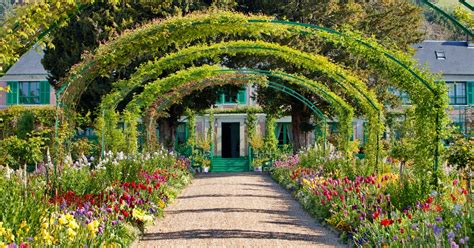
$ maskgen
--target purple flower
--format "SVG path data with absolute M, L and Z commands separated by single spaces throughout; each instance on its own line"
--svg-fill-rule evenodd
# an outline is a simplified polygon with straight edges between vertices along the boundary
M 442 231 L 443 228 L 441 227 L 437 227 L 439 226 L 435 225 L 434 224 L 433 229 L 435 236 L 439 236 Z
M 455 236 L 455 235 L 451 230 L 447 235 L 448 239 L 450 240 L 454 238 Z
M 465 240 L 462 238 L 459 240 L 460 244 L 464 245 L 465 244 Z
M 353 205 L 352 208 L 354 210 L 355 210 L 359 207 L 357 205 Z
M 442 221 L 442 217 L 439 216 L 434 219 L 438 222 L 441 222 Z
M 412 224 L 411 227 L 413 230 L 417 230 L 418 228 L 417 224 Z
M 462 226 L 461 223 L 457 222 L 459 223 L 456 223 L 455 227 L 457 230 L 461 229 Z
M 114 226 L 118 224 L 119 223 L 115 220 L 110 223 Z
M 396 234 L 393 238 L 394 241 L 397 241 L 398 240 L 398 236 Z
M 450 247 L 453 248 L 459 248 L 459 244 L 458 246 L 455 241 L 452 240 L 450 243 Z
M 119 215 L 118 218 L 120 221 L 124 219 L 122 215 Z

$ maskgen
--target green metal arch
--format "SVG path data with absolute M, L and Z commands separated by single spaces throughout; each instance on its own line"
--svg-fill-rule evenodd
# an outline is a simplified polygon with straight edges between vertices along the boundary
M 348 142 L 350 138 L 352 127 L 352 114 L 353 112 L 349 105 L 343 105 L 344 101 L 341 99 L 334 99 L 332 103 L 318 92 L 310 87 L 304 85 L 305 82 L 312 81 L 296 77 L 279 71 L 277 72 L 263 70 L 245 69 L 213 69 L 212 76 L 216 75 L 233 73 L 246 74 L 253 74 L 278 77 L 287 80 L 291 76 L 298 80 L 292 83 L 301 86 L 313 94 L 320 96 L 331 104 L 342 104 L 340 107 L 346 111 L 342 112 L 338 112 L 340 122 L 339 124 L 343 126 L 346 131 L 343 134 L 345 138 L 343 143 L 341 143 L 342 149 L 346 152 Z M 156 99 L 152 102 L 143 102 L 142 94 L 136 95 L 136 96 L 126 107 L 130 112 L 139 113 L 141 112 L 140 108 L 150 108 L 146 106 L 154 106 L 159 114 L 167 104 L 173 103 L 173 100 L 178 100 L 181 98 L 174 95 L 171 99 L 162 97 Z M 319 112 L 321 117 L 322 117 L 327 127 L 327 120 L 323 113 L 313 104 L 308 100 L 304 100 L 302 96 L 299 94 L 290 94 L 294 97 L 301 101 L 305 101 L 308 107 L 315 106 L 311 109 L 317 114 Z M 154 123 L 156 123 L 156 118 L 160 115 L 149 115 L 149 110 L 147 115 L 149 116 L 145 118 L 147 121 L 147 130 L 152 133 L 150 130 L 154 130 Z M 159 94 L 158 91 L 164 90 L 168 93 L 168 90 L 172 91 L 173 87 L 157 87 L 153 86 L 154 95 Z M 298 93 L 287 87 L 287 93 Z M 152 142 L 152 135 L 148 135 L 148 141 Z M 157 108 L 155 105 L 164 99 L 164 103 L 160 103 Z M 186 86 L 180 82 L 178 88 Z M 152 83 L 153 84 L 159 83 L 160 78 Z M 274 86 L 284 90 L 286 90 L 274 84 Z M 185 89 L 187 93 L 190 89 L 189 87 Z M 347 119 L 351 121 L 341 121 Z M 324 133 L 324 138 L 326 138 L 326 133 Z M 200 70 L 201 67 L 195 68 Z M 146 92 L 147 88 L 143 91 Z
M 467 34 L 466 35 L 472 39 L 474 36 L 473 32 L 468 28 L 461 23 L 455 18 L 428 0 L 422 0 L 422 2 L 446 18 L 451 22 L 457 27 Z M 473 6 L 463 0 L 458 1 L 467 7 L 472 11 L 473 10 Z
M 292 89 L 282 84 L 272 81 L 268 81 L 268 87 L 276 90 L 286 94 L 298 100 L 311 109 L 312 112 L 322 120 L 324 124 L 323 131 L 323 149 L 326 150 L 327 139 L 327 135 L 326 130 L 328 126 L 328 119 L 317 106 L 305 97 L 299 93 Z M 168 107 L 174 103 L 174 100 L 179 100 L 179 98 L 175 98 L 174 97 L 172 101 L 169 97 L 166 97 L 160 105 L 156 107 L 158 113 L 159 112 L 164 111 Z M 253 78 L 238 78 L 238 80 L 247 81 Z M 153 119 L 157 119 L 155 115 Z M 155 122 L 152 120 L 153 124 Z M 238 70 L 236 71 L 243 72 Z

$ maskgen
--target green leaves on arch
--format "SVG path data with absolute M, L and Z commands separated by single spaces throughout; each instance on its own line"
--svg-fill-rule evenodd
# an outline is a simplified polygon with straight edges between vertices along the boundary
M 253 76 L 272 76 L 287 80 L 290 84 L 300 86 L 313 94 L 318 95 L 329 103 L 335 112 L 339 122 L 343 142 L 341 142 L 341 150 L 348 152 L 348 145 L 349 135 L 351 135 L 352 127 L 353 109 L 340 97 L 331 91 L 322 84 L 305 78 L 300 76 L 293 75 L 278 71 L 275 72 L 271 71 L 244 69 L 240 70 L 224 69 L 218 66 L 212 66 L 207 65 L 199 67 L 195 67 L 180 71 L 168 77 L 156 80 L 146 85 L 144 91 L 133 99 L 127 106 L 126 111 L 140 114 L 143 109 L 151 109 L 146 113 L 153 113 L 147 115 L 146 122 L 147 130 L 154 130 L 154 124 L 158 114 L 153 111 L 162 103 L 167 101 L 173 103 L 196 90 L 211 86 L 229 84 L 242 84 L 247 81 L 241 81 L 231 80 L 227 81 L 223 80 L 216 80 L 216 76 L 229 75 L 238 79 L 242 74 Z M 257 79 L 253 80 L 262 84 L 262 80 Z M 149 131 L 150 135 L 155 132 Z M 152 134 L 148 137 L 153 139 Z
M 154 62 L 149 62 L 140 66 L 134 74 L 127 80 L 123 80 L 119 81 L 114 84 L 115 91 L 104 97 L 102 102 L 101 107 L 107 109 L 112 108 L 134 89 L 146 82 L 154 79 L 160 76 L 163 71 L 168 71 L 188 65 L 201 58 L 206 57 L 217 62 L 220 55 L 232 55 L 241 54 L 255 56 L 272 56 L 282 60 L 289 64 L 311 72 L 321 72 L 331 79 L 360 104 L 362 111 L 367 114 L 370 129 L 367 146 L 374 149 L 368 149 L 368 158 L 376 158 L 376 145 L 383 126 L 379 118 L 381 107 L 373 92 L 369 91 L 362 81 L 343 68 L 331 62 L 326 58 L 322 56 L 309 54 L 287 47 L 272 43 L 260 41 L 230 41 L 207 46 L 196 46 L 185 48 L 177 52 L 161 58 Z M 328 88 L 319 83 L 320 93 L 329 92 Z M 343 132 L 348 132 L 352 129 L 343 128 Z M 348 141 L 344 141 L 344 147 L 348 146 Z M 333 98 L 338 95 L 332 94 Z

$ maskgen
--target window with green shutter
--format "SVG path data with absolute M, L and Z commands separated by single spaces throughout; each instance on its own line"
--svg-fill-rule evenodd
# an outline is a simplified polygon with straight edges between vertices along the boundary
M 216 100 L 216 104 L 246 104 L 247 97 L 246 92 L 246 87 L 244 86 L 243 85 L 242 89 L 237 92 L 233 92 L 233 93 L 230 92 L 226 92 L 222 91 L 219 96 L 217 102 Z
M 466 83 L 467 88 L 467 92 L 468 104 L 469 104 L 473 105 L 474 103 L 474 81 L 471 81 Z
M 7 82 L 8 87 L 9 85 L 10 90 L 7 94 L 7 105 L 14 105 L 18 104 L 18 82 Z
M 44 81 L 40 82 L 40 104 L 50 104 L 50 85 L 47 81 Z
M 447 82 L 448 92 L 449 97 L 450 101 L 449 104 L 452 105 L 463 105 L 467 104 L 467 95 L 466 82 Z
M 11 90 L 7 95 L 7 105 L 23 104 L 25 105 L 50 104 L 50 84 L 46 81 L 40 81 L 42 82 L 34 81 L 22 81 L 20 82 L 8 82 L 8 86 L 9 86 Z
M 238 92 L 238 103 L 241 104 L 246 104 L 246 91 L 245 86 L 243 89 Z

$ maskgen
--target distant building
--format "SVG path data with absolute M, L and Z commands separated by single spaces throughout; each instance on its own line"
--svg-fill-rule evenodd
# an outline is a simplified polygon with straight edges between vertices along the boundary
M 54 105 L 56 101 L 55 96 L 55 92 L 48 82 L 47 78 L 48 74 L 41 63 L 43 53 L 41 50 L 33 48 L 25 54 L 8 70 L 4 76 L 0 78 L 0 86 L 3 87 L 9 86 L 10 90 L 8 93 L 0 92 L 0 108 L 5 108 L 9 106 L 16 105 L 34 106 L 41 105 Z
M 417 49 L 415 57 L 421 65 L 426 65 L 432 73 L 442 74 L 442 80 L 445 81 L 448 87 L 449 103 L 452 108 L 449 112 L 450 118 L 457 127 L 464 133 L 472 136 L 474 131 L 473 127 L 474 111 L 474 44 L 461 41 L 434 41 L 428 40 L 414 46 Z

